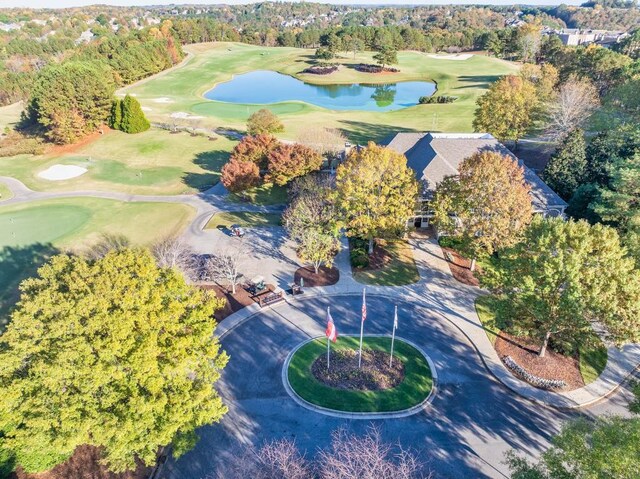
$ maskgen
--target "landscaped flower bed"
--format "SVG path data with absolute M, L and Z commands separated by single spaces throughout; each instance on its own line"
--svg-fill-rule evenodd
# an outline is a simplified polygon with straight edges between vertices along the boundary
M 319 338 L 302 345 L 292 356 L 287 369 L 287 379 L 294 392 L 305 401 L 329 409 L 348 412 L 380 412 L 401 411 L 422 403 L 429 395 L 433 386 L 432 373 L 426 358 L 419 350 L 398 338 L 394 342 L 393 366 L 389 368 L 388 363 L 391 341 L 391 337 L 365 337 L 363 343 L 363 365 L 368 371 L 354 372 L 354 360 L 357 369 L 357 352 L 360 338 L 349 336 L 340 336 L 336 343 L 331 343 L 331 360 L 328 373 L 321 374 L 322 367 L 326 370 L 327 342 L 325 338 Z M 374 354 L 373 363 L 367 361 L 367 354 Z M 380 369 L 376 372 L 372 371 L 373 366 Z

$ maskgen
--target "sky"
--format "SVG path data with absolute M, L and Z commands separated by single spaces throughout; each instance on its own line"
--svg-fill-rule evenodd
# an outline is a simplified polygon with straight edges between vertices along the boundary
M 225 3 L 229 4 L 248 3 L 256 3 L 248 0 L 209 1 L 205 0 L 193 0 L 185 2 L 178 0 L 0 0 L 0 8 L 18 7 L 33 8 L 55 8 L 74 7 L 98 4 L 105 4 L 117 6 L 129 6 L 133 5 L 142 6 L 147 5 L 190 4 L 216 4 Z M 518 2 L 513 0 L 438 0 L 434 1 L 398 0 L 324 0 L 320 3 L 345 4 L 394 4 L 398 5 L 417 4 L 477 4 L 508 5 L 516 3 L 532 5 L 549 5 L 558 4 L 558 0 L 527 0 Z M 585 0 L 566 0 L 561 3 L 572 5 L 583 4 Z

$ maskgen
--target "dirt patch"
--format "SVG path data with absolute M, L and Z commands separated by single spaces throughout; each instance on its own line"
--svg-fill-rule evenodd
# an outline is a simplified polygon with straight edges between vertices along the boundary
M 64 154 L 73 153 L 83 148 L 103 136 L 107 135 L 113 131 L 107 125 L 103 125 L 96 131 L 84 137 L 75 143 L 66 145 L 55 145 L 48 148 L 46 154 L 50 156 L 59 156 Z
M 339 350 L 331 352 L 330 369 L 327 370 L 326 356 L 322 354 L 313 363 L 311 369 L 315 378 L 322 383 L 333 388 L 349 390 L 368 391 L 378 391 L 393 388 L 400 384 L 404 378 L 404 364 L 396 358 L 390 368 L 389 363 L 390 355 L 383 351 L 363 349 L 362 354 L 362 366 L 358 369 L 358 352 L 354 350 Z
M 479 286 L 479 282 L 474 273 L 481 273 L 481 269 L 476 264 L 476 271 L 474 272 L 470 271 L 471 260 L 462 256 L 454 250 L 446 247 L 442 247 L 444 254 L 452 274 L 456 280 L 462 283 L 473 286 Z M 449 261 L 447 254 L 448 252 L 454 261 Z
M 533 375 L 546 379 L 557 380 L 563 380 L 567 385 L 565 391 L 579 388 L 585 385 L 581 374 L 577 357 L 566 356 L 547 349 L 544 359 L 539 357 L 538 353 L 540 345 L 523 338 L 517 338 L 501 331 L 497 338 L 494 346 L 499 357 L 511 356 L 517 364 Z
M 204 289 L 214 291 L 217 297 L 225 299 L 225 306 L 214 313 L 214 318 L 219 322 L 234 313 L 245 307 L 255 303 L 259 303 L 259 298 L 275 290 L 275 285 L 267 284 L 267 289 L 257 295 L 253 295 L 249 290 L 248 285 L 238 285 L 236 288 L 236 293 L 232 294 L 230 289 L 216 284 L 217 285 L 200 285 Z
M 19 469 L 9 477 L 13 479 L 147 479 L 151 472 L 152 468 L 146 467 L 139 464 L 135 471 L 129 471 L 121 473 L 113 473 L 108 471 L 106 467 L 100 464 L 101 457 L 99 448 L 87 445 L 83 445 L 76 448 L 75 452 L 68 460 L 49 471 L 43 473 L 33 474 L 28 474 Z
M 339 271 L 336 267 L 328 268 L 325 266 L 321 266 L 317 274 L 315 272 L 313 267 L 302 267 L 297 270 L 294 275 L 294 281 L 296 284 L 300 284 L 300 278 L 304 279 L 304 287 L 328 286 L 336 284 L 339 280 Z

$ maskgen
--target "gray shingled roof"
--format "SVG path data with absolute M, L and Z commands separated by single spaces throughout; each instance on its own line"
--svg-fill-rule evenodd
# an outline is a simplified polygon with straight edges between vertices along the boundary
M 492 151 L 515 158 L 524 169 L 524 178 L 531 187 L 532 203 L 535 211 L 540 212 L 555 208 L 565 208 L 568 204 L 563 200 L 537 175 L 490 134 L 451 134 L 429 133 L 399 133 L 386 145 L 407 157 L 407 163 L 415 172 L 418 180 L 425 181 L 429 190 L 434 190 L 437 184 L 442 181 L 445 177 L 458 174 L 458 169 L 463 160 L 478 152 L 485 151 Z

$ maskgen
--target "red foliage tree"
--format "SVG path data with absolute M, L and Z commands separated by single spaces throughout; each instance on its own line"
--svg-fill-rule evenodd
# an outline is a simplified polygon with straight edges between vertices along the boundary
M 276 148 L 271 151 L 268 156 L 268 171 L 266 180 L 282 186 L 297 177 L 303 176 L 313 171 L 319 170 L 322 164 L 323 157 L 314 150 L 301 144 L 279 144 Z
M 270 152 L 278 146 L 279 142 L 275 137 L 267 134 L 262 134 L 253 136 L 245 136 L 234 149 L 231 155 L 232 160 L 238 160 L 247 162 L 251 162 L 257 165 L 260 170 L 266 170 L 268 166 L 268 157 Z
M 232 157 L 228 163 L 223 166 L 221 178 L 222 183 L 230 192 L 240 192 L 256 186 L 260 183 L 260 174 L 259 169 L 256 163 L 249 161 L 243 161 L 236 158 Z

